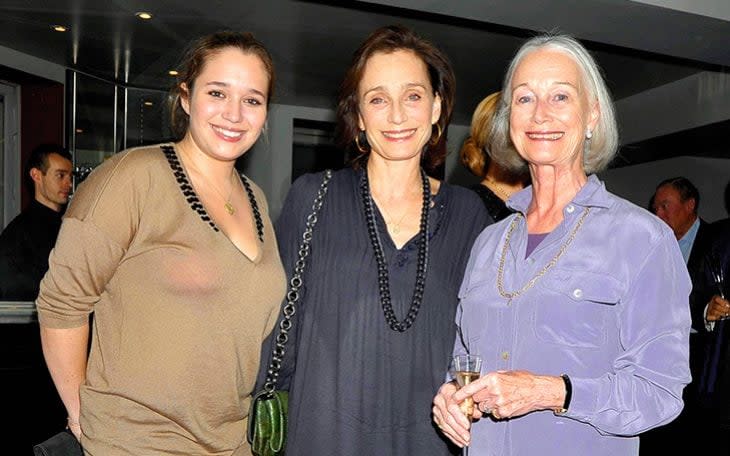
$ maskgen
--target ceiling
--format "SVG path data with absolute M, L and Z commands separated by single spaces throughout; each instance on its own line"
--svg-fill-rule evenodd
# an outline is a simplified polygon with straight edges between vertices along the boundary
M 699 128 L 727 128 L 730 108 L 714 105 L 709 114 L 695 93 L 673 88 L 679 81 L 700 86 L 703 75 L 726 76 L 730 67 L 730 3 L 726 0 L 703 0 L 690 11 L 681 0 L 583 0 L 579 2 L 559 0 L 442 0 L 334 1 L 282 0 L 254 1 L 214 0 L 108 0 L 101 2 L 78 0 L 3 0 L 0 10 L 0 45 L 51 62 L 134 87 L 168 89 L 173 79 L 166 72 L 174 68 L 182 50 L 191 39 L 219 29 L 251 30 L 272 52 L 277 70 L 277 85 L 273 103 L 331 108 L 340 79 L 353 51 L 370 31 L 383 24 L 405 23 L 446 51 L 454 65 L 457 78 L 457 99 L 454 123 L 468 125 L 473 109 L 483 97 L 499 88 L 505 67 L 522 41 L 536 30 L 561 30 L 581 38 L 598 59 L 617 104 L 620 119 L 642 118 L 641 110 L 657 98 L 678 97 L 675 115 L 686 116 L 669 127 L 654 114 L 641 130 L 636 130 L 636 121 L 627 125 L 632 148 L 626 149 L 624 164 L 631 163 L 631 152 L 640 149 L 642 142 Z M 637 161 L 665 158 L 671 151 L 663 150 L 658 154 L 634 153 Z M 139 11 L 150 11 L 154 18 L 144 22 L 133 15 Z M 62 24 L 71 28 L 67 33 L 52 32 L 51 24 Z M 721 93 L 730 96 L 730 80 Z M 683 109 L 684 102 L 693 104 L 693 109 Z M 650 99 L 652 92 L 665 94 Z M 703 154 L 700 149 L 688 153 Z

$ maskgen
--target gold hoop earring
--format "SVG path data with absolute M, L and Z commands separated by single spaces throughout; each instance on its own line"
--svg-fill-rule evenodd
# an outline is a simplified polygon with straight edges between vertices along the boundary
M 361 134 L 365 132 L 361 130 L 355 137 L 355 141 L 357 149 L 363 154 L 367 154 L 368 153 L 367 149 L 363 148 L 360 143 L 359 140 L 360 133 Z
M 435 138 L 435 140 L 433 140 L 433 136 L 431 141 L 428 142 L 432 143 L 430 144 L 435 146 L 440 141 L 442 134 L 442 129 L 439 123 L 437 122 L 435 125 L 437 129 L 437 134 Z

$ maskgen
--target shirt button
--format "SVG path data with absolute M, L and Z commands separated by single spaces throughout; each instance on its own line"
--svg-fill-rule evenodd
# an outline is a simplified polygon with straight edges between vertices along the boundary
M 507 351 L 503 351 L 501 355 L 502 359 L 506 361 L 507 360 L 509 359 L 509 352 Z
M 573 294 L 573 297 L 577 299 L 581 299 L 583 295 L 583 291 L 580 289 L 575 289 L 572 294 Z
M 573 213 L 575 209 L 575 208 L 572 204 L 567 206 L 566 211 L 569 213 Z

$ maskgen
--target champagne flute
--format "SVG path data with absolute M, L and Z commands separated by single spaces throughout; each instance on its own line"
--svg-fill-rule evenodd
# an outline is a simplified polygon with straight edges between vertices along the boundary
M 455 355 L 452 361 L 453 374 L 459 387 L 463 387 L 480 378 L 482 360 L 480 356 L 468 354 Z M 472 422 L 472 417 L 474 409 L 474 403 L 473 398 L 469 397 L 463 401 L 460 407 L 465 414 L 470 423 Z M 463 448 L 463 455 L 468 456 L 468 445 Z
M 725 288 L 726 284 L 725 279 L 725 273 L 721 259 L 717 253 L 713 251 L 706 258 L 708 268 L 719 295 L 723 299 L 727 299 L 726 289 Z M 725 320 L 729 318 L 728 316 L 719 317 L 719 320 Z

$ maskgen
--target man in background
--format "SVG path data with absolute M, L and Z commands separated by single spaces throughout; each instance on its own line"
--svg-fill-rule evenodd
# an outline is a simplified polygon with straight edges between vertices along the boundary
M 685 177 L 675 177 L 659 182 L 650 201 L 650 209 L 671 228 L 677 240 L 692 282 L 692 289 L 688 304 L 692 319 L 692 326 L 689 337 L 689 358 L 692 381 L 685 389 L 683 395 L 684 409 L 676 420 L 666 425 L 641 434 L 640 456 L 656 456 L 673 454 L 682 440 L 688 433 L 698 429 L 694 421 L 699 407 L 698 387 L 704 364 L 706 341 L 708 337 L 705 325 L 704 311 L 707 304 L 707 297 L 705 293 L 705 257 L 711 246 L 713 237 L 711 225 L 698 217 L 700 195 L 694 184 Z
M 701 331 L 704 327 L 704 309 L 707 302 L 697 295 L 698 285 L 704 282 L 705 275 L 704 266 L 704 258 L 709 249 L 712 242 L 712 230 L 709 224 L 698 217 L 698 209 L 700 201 L 700 195 L 694 184 L 685 177 L 674 177 L 663 181 L 657 186 L 653 199 L 653 208 L 656 215 L 670 226 L 678 241 L 681 252 L 687 265 L 693 286 L 693 290 L 690 296 L 690 309 L 692 316 L 692 325 L 693 333 Z
M 0 300 L 32 301 L 36 298 L 40 282 L 48 267 L 48 256 L 55 243 L 60 228 L 62 215 L 69 198 L 72 185 L 72 157 L 62 146 L 55 144 L 44 144 L 33 150 L 26 166 L 25 177 L 33 188 L 34 198 L 25 210 L 9 223 L 0 236 Z

